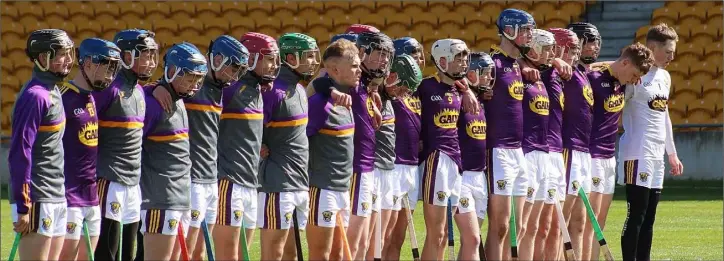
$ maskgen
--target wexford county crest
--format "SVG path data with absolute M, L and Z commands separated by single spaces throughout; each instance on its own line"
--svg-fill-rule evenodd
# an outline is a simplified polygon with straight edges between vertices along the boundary
M 444 201 L 447 197 L 447 196 L 446 192 L 443 191 L 439 191 L 436 193 L 438 201 Z
M 580 187 L 580 183 L 577 181 L 573 181 L 572 183 L 572 187 L 574 191 L 578 191 L 579 187 Z
M 534 188 L 530 187 L 528 187 L 527 190 L 527 197 L 529 198 L 533 198 L 533 197 L 535 190 Z
M 110 205 L 111 209 L 111 213 L 116 214 L 118 214 L 121 206 L 119 202 L 111 202 Z
M 461 197 L 463 198 L 460 198 L 459 202 L 462 208 L 467 208 L 469 205 L 469 198 L 465 197 Z
M 200 215 L 200 211 L 196 210 L 192 210 L 191 213 L 191 220 L 193 221 L 197 221 Z
M 642 182 L 647 182 L 648 178 L 650 175 L 650 174 L 645 172 L 641 172 L 640 174 L 639 172 L 639 180 Z
M 556 193 L 556 189 L 549 189 L 547 190 L 548 196 L 548 198 L 552 199 L 554 198 Z
M 74 234 L 77 226 L 77 224 L 73 222 L 67 222 L 66 229 L 67 234 Z
M 332 214 L 334 214 L 330 211 L 325 211 L 322 213 L 323 219 L 326 222 L 331 222 L 332 218 Z
M 507 182 L 506 180 L 500 180 L 496 181 L 498 189 L 500 190 L 504 190 L 506 188 Z
M 239 221 L 241 218 L 242 212 L 239 210 L 237 210 L 233 212 L 234 218 L 235 221 Z
M 41 220 L 43 229 L 45 230 L 49 230 L 52 224 L 52 219 L 48 218 L 42 218 Z
M 288 212 L 284 214 L 285 221 L 288 225 L 292 219 L 293 215 L 292 212 Z
M 593 177 L 592 180 L 592 184 L 597 187 L 598 187 L 601 181 L 602 180 L 598 177 Z
M 171 230 L 175 229 L 178 224 L 178 220 L 176 219 L 171 219 L 169 220 L 168 221 L 168 226 L 170 230 Z

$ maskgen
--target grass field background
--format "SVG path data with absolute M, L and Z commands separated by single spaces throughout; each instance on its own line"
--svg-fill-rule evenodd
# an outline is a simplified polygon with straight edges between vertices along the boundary
M 652 253 L 652 260 L 723 260 L 723 220 L 722 181 L 667 181 L 665 185 L 657 212 Z M 617 187 L 607 224 L 604 233 L 616 259 L 620 259 L 620 235 L 626 212 L 625 192 L 621 187 Z M 14 239 L 7 198 L 7 189 L 2 189 L 3 198 L 0 204 L 0 256 L 3 260 L 7 260 Z M 424 241 L 425 229 L 423 216 L 420 211 L 414 215 L 416 234 L 421 249 Z M 252 260 L 260 260 L 260 247 L 257 233 L 250 252 Z M 408 240 L 403 247 L 401 260 L 412 260 L 409 244 Z M 303 248 L 306 249 L 306 239 L 302 232 Z M 485 236 L 488 225 L 484 223 L 482 232 Z M 458 231 L 454 231 L 457 239 L 459 235 Z

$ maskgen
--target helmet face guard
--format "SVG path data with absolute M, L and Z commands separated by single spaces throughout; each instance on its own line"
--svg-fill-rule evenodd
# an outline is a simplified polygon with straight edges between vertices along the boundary
M 241 60 L 236 57 L 228 57 L 221 54 L 217 54 L 223 57 L 221 63 L 217 66 L 214 65 L 214 61 L 213 57 L 209 57 L 210 62 L 210 66 L 214 75 L 223 75 L 230 79 L 229 82 L 238 81 L 240 77 L 246 74 L 248 70 L 248 63 L 242 63 Z
M 283 58 L 285 65 L 295 70 L 303 76 L 304 80 L 310 80 L 316 74 L 320 67 L 321 63 L 321 54 L 319 49 L 314 49 L 310 50 L 305 50 L 292 53 L 295 57 L 296 63 L 291 65 L 286 59 L 286 57 Z
M 525 55 L 530 49 L 530 38 L 524 43 L 518 44 L 517 42 L 519 37 L 524 36 L 529 36 L 536 27 L 535 19 L 527 12 L 513 8 L 503 10 L 499 16 L 496 24 L 499 34 L 503 36 L 506 39 L 512 42 L 514 46 L 518 49 L 521 55 Z M 507 33 L 505 29 L 510 28 L 513 30 L 512 35 Z
M 247 73 L 249 58 L 249 50 L 233 37 L 227 35 L 223 35 L 210 42 L 209 49 L 207 54 L 210 68 L 211 68 L 211 78 L 218 83 L 225 87 L 230 83 L 239 80 L 243 75 Z M 224 80 L 223 82 L 216 78 L 219 76 L 224 76 Z M 218 57 L 221 61 L 216 61 Z
M 155 71 L 159 63 L 159 50 L 158 45 L 154 39 L 152 33 L 146 33 L 144 34 L 140 34 L 134 39 L 122 40 L 126 41 L 125 45 L 130 45 L 129 49 L 125 49 L 123 53 L 129 53 L 131 57 L 130 63 L 126 63 L 125 58 L 121 56 L 121 64 L 124 69 L 132 70 L 140 80 L 145 81 L 151 78 L 152 75 Z
M 391 73 L 386 82 L 387 87 L 392 87 L 396 86 L 405 88 L 402 91 L 411 93 L 415 92 L 422 80 L 422 72 L 416 61 L 412 56 L 405 54 L 395 57 L 391 70 Z M 392 76 L 392 73 L 395 73 L 395 77 Z
M 185 98 L 189 98 L 194 96 L 197 91 L 201 88 L 205 74 L 204 72 L 200 71 L 194 71 L 187 68 L 183 68 L 177 67 L 172 76 L 168 75 L 170 69 L 167 65 L 164 69 L 164 80 L 170 84 L 180 97 Z
M 393 56 L 393 52 L 384 47 L 378 43 L 371 43 L 365 47 L 363 47 L 365 52 L 361 52 L 362 68 L 374 78 L 382 78 L 386 77 L 389 73 L 391 67 Z
M 164 57 L 164 74 L 163 78 L 181 98 L 186 98 L 192 97 L 199 90 L 204 79 L 208 71 L 207 61 L 203 54 L 192 44 L 184 42 L 179 44 L 176 44 L 169 49 Z
M 44 53 L 45 55 L 45 62 L 46 66 L 42 66 L 39 60 L 40 56 L 34 60 L 35 65 L 42 71 L 47 71 L 54 74 L 55 76 L 63 78 L 67 77 L 73 68 L 75 48 L 72 46 L 65 46 L 57 44 L 50 44 L 51 50 Z
M 253 62 L 248 69 L 253 72 L 263 80 L 261 81 L 271 82 L 275 80 L 278 75 L 280 71 L 280 67 L 281 63 L 279 54 L 278 50 L 263 49 L 261 53 L 255 53 L 251 54 Z
M 95 62 L 91 61 L 90 68 L 86 70 L 83 62 L 80 63 L 80 70 L 87 82 L 94 91 L 101 91 L 108 87 L 115 79 L 121 67 L 119 58 L 102 56 Z M 79 61 L 82 61 L 83 58 L 79 58 Z

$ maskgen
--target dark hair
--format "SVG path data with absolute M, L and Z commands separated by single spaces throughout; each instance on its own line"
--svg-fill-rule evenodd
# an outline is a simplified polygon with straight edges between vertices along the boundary
M 661 24 L 655 25 L 650 27 L 646 36 L 647 43 L 651 41 L 660 43 L 664 43 L 669 40 L 674 40 L 672 41 L 678 42 L 678 36 L 674 28 L 671 27 L 664 23 L 659 23 Z

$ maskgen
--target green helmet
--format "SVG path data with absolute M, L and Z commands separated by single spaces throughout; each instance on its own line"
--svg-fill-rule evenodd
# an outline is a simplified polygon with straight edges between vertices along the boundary
M 407 54 L 401 54 L 403 55 L 396 56 L 391 67 L 391 72 L 397 73 L 397 80 L 394 84 L 399 86 L 403 86 L 408 88 L 410 92 L 414 92 L 422 81 L 422 71 L 418 65 L 416 59 L 411 56 Z
M 321 62 L 320 61 L 321 57 L 319 48 L 315 39 L 307 35 L 299 33 L 288 33 L 281 36 L 277 41 L 280 49 L 280 54 L 282 62 L 291 68 L 296 70 L 302 65 L 310 65 L 308 70 L 302 72 L 298 72 L 306 77 L 310 77 L 314 76 Z M 297 60 L 296 64 L 290 64 L 286 58 L 288 54 L 293 54 Z

